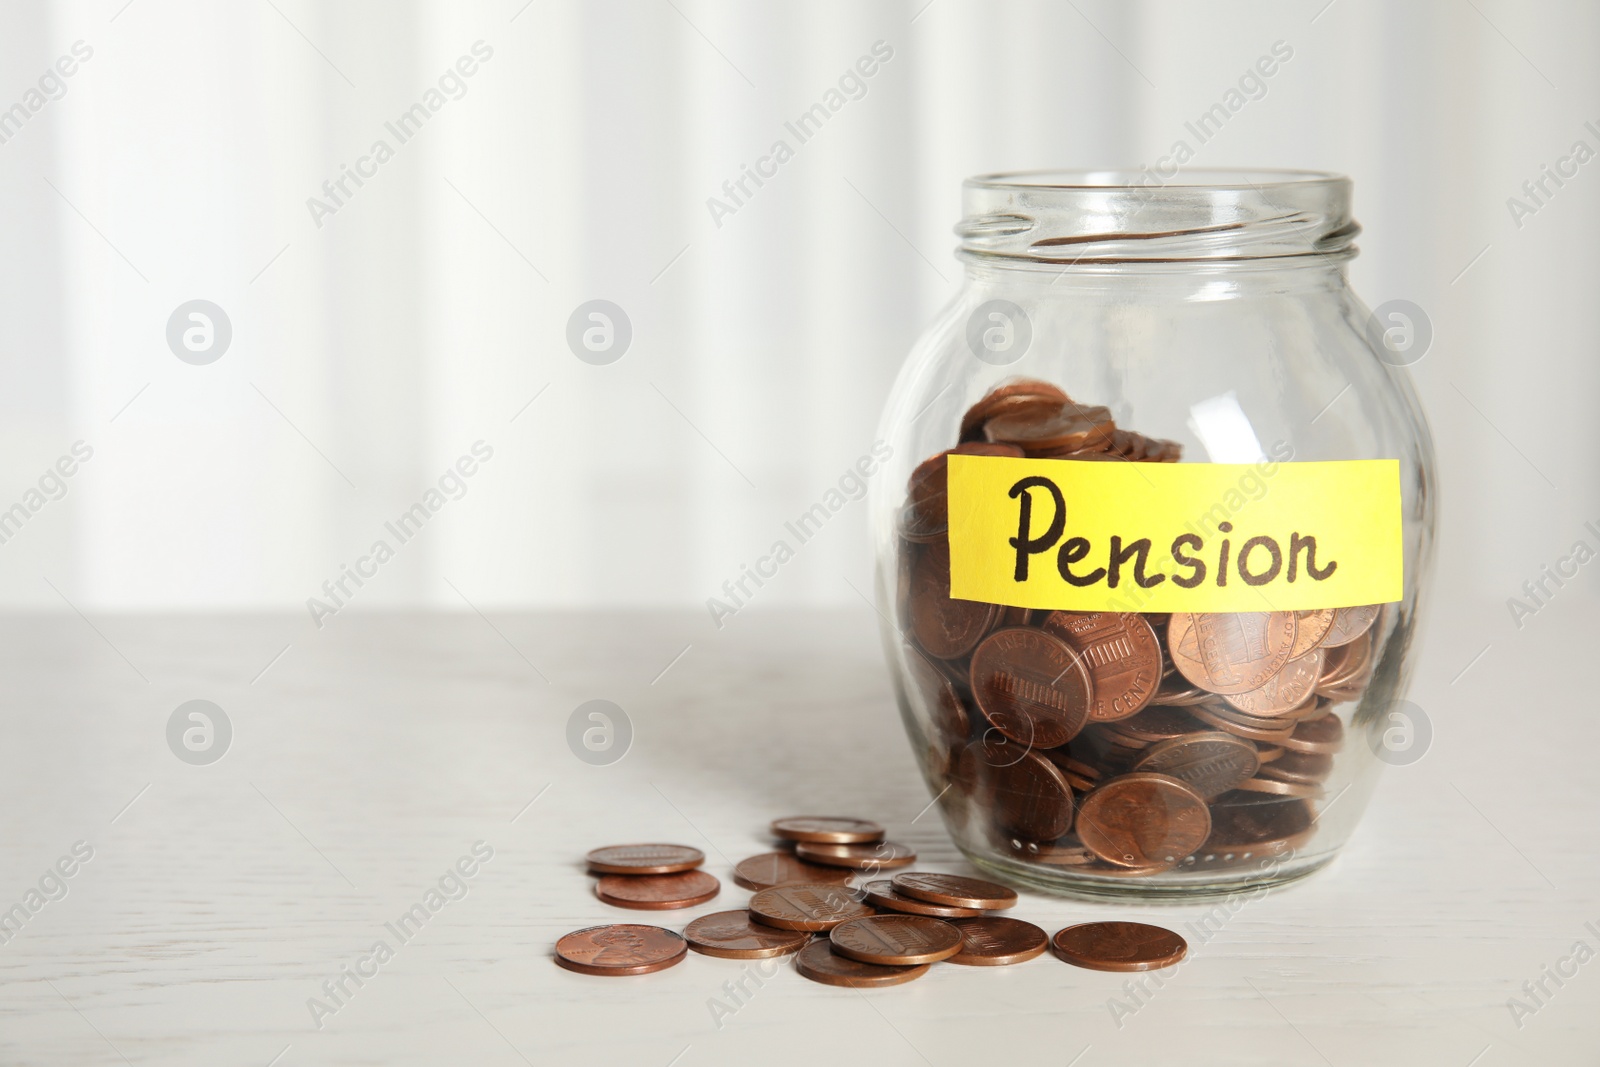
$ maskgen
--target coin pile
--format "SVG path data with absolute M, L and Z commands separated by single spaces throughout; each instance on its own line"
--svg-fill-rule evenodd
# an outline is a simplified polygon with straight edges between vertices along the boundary
M 1359 699 L 1372 676 L 1384 626 L 1382 606 L 1253 613 L 1124 613 L 1033 610 L 951 598 L 947 519 L 947 457 L 953 454 L 1132 462 L 1177 462 L 1182 446 L 1117 428 L 1107 408 L 1080 406 L 1053 384 L 1023 379 L 1002 384 L 980 400 L 962 418 L 955 447 L 923 461 L 912 473 L 899 521 L 899 618 L 906 690 L 931 782 L 957 828 L 972 825 L 1003 853 L 1023 862 L 1099 876 L 1150 876 L 1172 871 L 1249 866 L 1294 850 L 1308 841 L 1344 726 L 1333 705 Z
M 683 961 L 689 948 L 712 957 L 746 960 L 796 954 L 795 970 L 809 979 L 829 985 L 863 988 L 898 985 L 924 975 L 935 961 L 974 966 L 1010 965 L 1033 959 L 1051 948 L 1058 957 L 1075 965 L 1104 970 L 1143 970 L 1177 963 L 1187 950 L 1178 934 L 1137 923 L 1087 923 L 1064 928 L 1051 938 L 1035 924 L 995 913 L 1013 907 L 1019 899 L 1013 889 L 980 879 L 941 873 L 904 871 L 851 889 L 853 877 L 912 863 L 914 852 L 884 840 L 883 828 L 865 820 L 803 815 L 774 821 L 772 831 L 783 845 L 794 848 L 749 858 L 736 865 L 735 881 L 755 891 L 747 908 L 708 914 L 691 921 L 682 933 L 642 924 L 611 924 L 574 931 L 557 941 L 555 959 L 563 968 L 590 975 L 619 976 L 653 973 Z M 652 844 L 604 847 L 587 854 L 590 868 L 606 878 L 645 880 L 697 875 L 703 855 L 688 846 Z M 665 892 L 597 890 L 602 900 L 624 907 L 683 907 L 700 885 Z M 832 862 L 811 862 L 798 857 L 802 849 L 820 853 Z M 865 858 L 869 853 L 888 857 L 888 864 Z

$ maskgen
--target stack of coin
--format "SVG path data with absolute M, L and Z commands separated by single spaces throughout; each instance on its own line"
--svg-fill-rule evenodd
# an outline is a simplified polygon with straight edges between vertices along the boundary
M 717 897 L 721 883 L 709 873 L 698 870 L 705 858 L 701 850 L 688 846 L 671 844 L 637 844 L 604 847 L 593 850 L 586 855 L 589 871 L 599 875 L 595 893 L 603 902 L 619 907 L 640 910 L 670 910 L 692 907 Z
M 916 467 L 900 517 L 899 624 L 905 634 L 903 679 L 928 776 L 957 830 L 976 829 L 1013 859 L 1092 875 L 1144 877 L 1176 870 L 1217 870 L 1287 853 L 1308 842 L 1345 726 L 1335 708 L 1359 700 L 1369 682 L 1388 627 L 1383 606 L 1256 613 L 1129 613 L 1032 610 L 951 598 L 946 463 L 950 454 L 1138 462 L 1177 462 L 1182 446 L 1116 427 L 1107 408 L 1080 405 L 1050 383 L 1021 379 L 1002 384 L 972 406 L 961 421 L 955 446 Z

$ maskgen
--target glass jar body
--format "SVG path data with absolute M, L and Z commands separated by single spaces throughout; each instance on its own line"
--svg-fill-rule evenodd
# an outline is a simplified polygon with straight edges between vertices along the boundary
M 1384 761 L 1395 762 L 1384 742 L 1406 689 L 1419 597 L 1426 582 L 1433 535 L 1432 442 L 1405 371 L 1385 363 L 1369 338 L 1369 312 L 1348 289 L 1343 254 L 1216 262 L 1135 262 L 1073 266 L 968 256 L 965 286 L 913 347 L 887 404 L 880 434 L 894 454 L 874 489 L 872 521 L 884 642 L 901 715 L 919 764 L 955 842 L 975 864 L 1010 880 L 1055 892 L 1143 897 L 1220 895 L 1296 879 L 1327 863 L 1341 849 L 1362 813 Z M 1164 672 L 1159 690 L 1133 719 L 1089 723 L 1064 745 L 1006 739 L 979 697 L 970 638 L 927 640 L 928 574 L 950 549 L 912 508 L 932 458 L 956 446 L 965 414 L 996 387 L 1019 378 L 1056 385 L 1075 404 L 1105 406 L 1119 428 L 1181 446 L 1181 454 L 1098 457 L 1241 464 L 1235 491 L 1241 502 L 1264 497 L 1284 464 L 1331 460 L 1398 460 L 1403 553 L 1403 599 L 1380 607 L 1359 637 L 1319 651 L 1316 692 L 1282 723 L 1303 735 L 1285 747 L 1283 734 L 1181 676 L 1167 647 L 1169 616 L 1147 612 L 1127 626 L 1156 635 Z M 1202 843 L 1175 837 L 1177 855 L 1111 858 L 1093 819 L 1096 789 L 1150 766 L 1151 747 L 1190 733 L 1241 739 L 1254 746 L 1256 768 L 1245 787 L 1206 797 L 1210 827 Z M 995 608 L 977 645 L 1001 630 L 1050 628 L 1070 644 L 1066 615 L 1051 623 L 1048 609 Z M 1024 758 L 1037 780 L 1013 786 Z M 1066 801 L 1033 795 L 1063 788 L 1071 790 Z M 1307 638 L 1321 618 L 1296 623 Z

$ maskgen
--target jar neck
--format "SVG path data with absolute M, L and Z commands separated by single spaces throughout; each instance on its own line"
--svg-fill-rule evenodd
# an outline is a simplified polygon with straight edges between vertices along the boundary
M 1310 256 L 1220 260 L 1099 262 L 1068 265 L 957 253 L 963 263 L 966 285 L 987 289 L 1024 288 L 1041 292 L 1110 292 L 1138 290 L 1171 299 L 1208 300 L 1281 293 L 1338 292 L 1348 288 L 1347 265 L 1356 252 L 1352 251 Z

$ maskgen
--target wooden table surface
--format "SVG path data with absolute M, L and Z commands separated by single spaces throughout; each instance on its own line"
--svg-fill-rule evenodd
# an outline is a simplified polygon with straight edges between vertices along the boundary
M 1520 632 L 1489 618 L 1445 620 L 1428 632 L 1412 696 L 1432 716 L 1437 736 L 1420 763 L 1388 770 L 1345 856 L 1309 881 L 1244 904 L 1157 989 L 1130 995 L 1128 977 L 1073 968 L 1048 956 L 1011 968 L 940 967 L 905 987 L 858 992 L 699 955 L 654 976 L 612 980 L 566 973 L 550 961 L 554 940 L 572 929 L 614 920 L 681 926 L 696 915 L 744 905 L 730 865 L 767 847 L 764 826 L 779 814 L 830 812 L 872 817 L 919 851 L 923 868 L 963 870 L 915 771 L 892 706 L 871 612 L 743 612 L 719 632 L 701 614 L 340 616 L 318 632 L 301 617 L 12 617 L 4 622 L 5 742 L 0 748 L 0 909 L 13 909 L 0 946 L 0 1063 L 53 1065 L 570 1064 L 991 1064 L 1551 1065 L 1600 1063 L 1600 879 L 1593 624 L 1581 604 L 1553 604 Z M 581 857 L 598 844 L 658 840 L 699 845 L 724 887 L 717 901 L 683 912 L 620 912 L 597 901 Z M 633 747 L 619 763 L 590 767 L 567 748 L 567 718 L 580 702 L 612 699 L 632 719 Z M 1093 904 L 1026 893 L 1014 913 L 1049 929 L 1096 917 L 1131 917 L 1184 929 L 1205 907 Z M 226 756 L 207 766 L 181 762 L 167 745 L 168 717 L 193 698 L 223 707 L 234 731 Z M 389 927 L 442 884 L 445 891 L 401 939 Z M 1522 983 L 1542 981 L 1548 994 L 1530 1000 Z M 344 981 L 336 1009 L 323 986 Z

